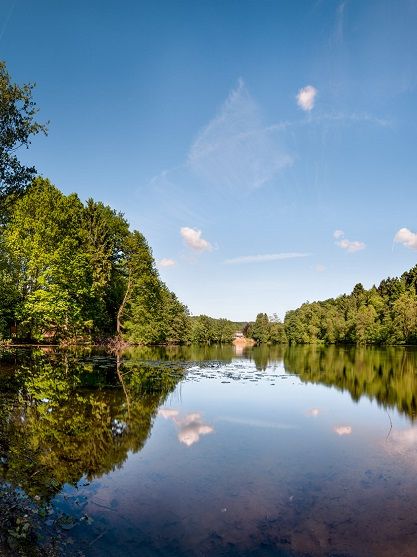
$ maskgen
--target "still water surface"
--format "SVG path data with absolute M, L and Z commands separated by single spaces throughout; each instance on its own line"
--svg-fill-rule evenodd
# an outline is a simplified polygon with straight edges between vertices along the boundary
M 49 350 L 6 352 L 1 355 L 0 383 L 0 478 L 22 489 L 40 504 L 50 502 L 55 510 L 48 522 L 52 525 L 59 512 L 70 542 L 68 552 L 82 551 L 85 556 L 250 556 L 415 557 L 417 553 L 417 428 L 414 424 L 417 402 L 417 351 L 406 348 L 345 348 L 289 347 L 254 348 L 237 352 L 233 346 L 201 348 L 135 349 L 114 358 L 102 353 L 53 352 Z

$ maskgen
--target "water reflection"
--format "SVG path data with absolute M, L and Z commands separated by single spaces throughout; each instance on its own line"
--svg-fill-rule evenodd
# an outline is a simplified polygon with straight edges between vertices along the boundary
M 287 372 L 297 374 L 302 381 L 321 384 L 335 387 L 341 390 L 349 392 L 353 400 L 357 401 L 364 396 L 371 400 L 375 400 L 385 407 L 392 407 L 414 420 L 417 409 L 417 350 L 413 348 L 401 348 L 395 347 L 383 348 L 323 347 L 298 347 L 289 347 L 284 354 L 284 365 Z
M 335 433 L 340 436 L 351 435 L 352 433 L 352 427 L 348 425 L 341 425 L 339 426 L 335 426 L 334 429 Z
M 84 475 L 89 481 L 122 466 L 129 451 L 136 452 L 142 448 L 148 437 L 158 408 L 183 376 L 181 370 L 177 370 L 139 365 L 124 365 L 118 359 L 102 356 L 86 358 L 73 353 L 48 353 L 38 352 L 18 354 L 20 363 L 12 366 L 9 358 L 1 367 L 0 380 L 2 387 L 0 394 L 0 478 L 24 489 L 26 493 L 46 498 L 59 491 L 67 483 L 75 485 Z
M 84 512 L 95 519 L 89 533 L 74 529 L 76 543 L 85 541 L 86 555 L 137 555 L 140 548 L 144 555 L 286 555 L 370 555 L 387 557 L 394 554 L 413 557 L 417 537 L 412 516 L 416 498 L 414 474 L 417 451 L 417 430 L 413 425 L 417 391 L 417 351 L 406 349 L 358 349 L 331 347 L 275 347 L 245 348 L 240 355 L 231 347 L 208 347 L 136 348 L 114 357 L 101 353 L 34 351 L 5 353 L 0 363 L 0 479 L 20 487 L 35 499 L 58 501 L 64 507 L 70 492 Z
M 190 413 L 182 417 L 179 415 L 179 411 L 171 408 L 161 408 L 158 413 L 163 417 L 167 419 L 170 419 L 174 422 L 178 429 L 178 440 L 182 443 L 189 447 L 199 441 L 201 436 L 203 436 L 211 433 L 215 430 L 209 425 L 204 423 L 200 413 Z

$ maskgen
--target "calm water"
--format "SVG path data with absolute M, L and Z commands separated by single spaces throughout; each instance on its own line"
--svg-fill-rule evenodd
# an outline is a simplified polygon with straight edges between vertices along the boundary
M 65 532 L 69 555 L 81 551 L 85 556 L 252 556 L 415 557 L 417 553 L 417 427 L 414 423 L 417 403 L 417 351 L 404 348 L 370 349 L 294 347 L 256 348 L 238 352 L 233 347 L 211 348 L 134 349 L 117 358 L 98 353 L 6 351 L 1 356 L 0 383 L 0 478 L 25 491 L 39 507 L 49 504 L 47 527 Z

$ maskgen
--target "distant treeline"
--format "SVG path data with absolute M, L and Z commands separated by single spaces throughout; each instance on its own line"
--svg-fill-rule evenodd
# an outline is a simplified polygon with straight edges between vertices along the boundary
M 300 308 L 287 312 L 284 323 L 288 342 L 306 344 L 322 343 L 331 344 L 341 343 L 358 344 L 417 344 L 417 265 L 399 278 L 388 278 L 382 281 L 378 287 L 374 286 L 367 291 L 360 283 L 355 286 L 351 294 L 328 300 L 303 304 Z
M 205 344 L 228 343 L 232 342 L 236 333 L 242 331 L 246 323 L 238 322 L 233 322 L 224 318 L 217 319 L 204 315 L 190 317 L 190 333 L 189 340 L 193 343 Z

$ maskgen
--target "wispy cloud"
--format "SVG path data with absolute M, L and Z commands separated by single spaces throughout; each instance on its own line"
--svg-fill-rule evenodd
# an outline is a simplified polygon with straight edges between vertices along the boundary
M 163 258 L 158 261 L 158 266 L 161 267 L 171 267 L 176 265 L 176 261 L 170 258 Z
M 336 22 L 334 32 L 334 39 L 336 43 L 342 43 L 344 38 L 344 18 L 345 10 L 347 2 L 344 0 L 339 3 L 337 8 L 336 17 Z
M 417 233 L 413 233 L 412 231 L 407 228 L 401 228 L 396 234 L 394 238 L 394 243 L 399 243 L 413 250 L 417 250 Z
M 267 126 L 263 123 L 259 107 L 249 93 L 243 81 L 240 80 L 237 87 L 232 91 L 218 113 L 213 119 L 199 134 L 189 150 L 186 166 L 196 174 L 214 185 L 245 189 L 257 188 L 270 181 L 283 168 L 292 164 L 292 158 L 279 144 L 276 136 L 278 128 L 274 126 Z
M 212 251 L 213 247 L 210 242 L 202 238 L 202 231 L 200 230 L 188 227 L 183 227 L 180 229 L 180 233 L 188 247 L 195 251 L 201 252 L 208 251 Z
M 304 125 L 321 124 L 325 122 L 338 124 L 338 123 L 346 125 L 353 124 L 361 124 L 361 123 L 374 125 L 382 127 L 393 127 L 393 121 L 379 117 L 367 112 L 350 112 L 350 113 L 338 111 L 328 111 L 330 112 L 323 113 L 316 116 L 312 116 L 308 122 L 304 122 Z
M 314 108 L 315 100 L 318 90 L 313 86 L 309 85 L 303 88 L 298 91 L 297 97 L 297 103 L 300 108 L 305 111 L 310 111 Z
M 366 245 L 364 242 L 358 240 L 352 241 L 346 238 L 342 230 L 336 230 L 333 235 L 336 240 L 335 244 L 342 249 L 346 250 L 347 252 L 352 253 L 365 249 Z
M 244 256 L 240 256 L 235 258 L 225 260 L 224 264 L 236 264 L 255 263 L 266 262 L 298 258 L 307 257 L 311 255 L 308 253 L 291 252 L 287 253 L 264 254 Z
M 349 113 L 337 111 L 321 112 L 299 120 L 264 123 L 259 106 L 249 93 L 242 79 L 237 86 L 229 95 L 217 114 L 197 135 L 189 150 L 185 161 L 152 177 L 148 185 L 164 193 L 168 190 L 178 190 L 180 182 L 190 180 L 190 174 L 215 187 L 228 187 L 233 190 L 245 191 L 258 188 L 276 178 L 280 171 L 294 163 L 295 157 L 286 150 L 283 143 L 289 130 L 293 136 L 306 126 L 336 125 L 357 125 L 366 124 L 384 127 L 392 127 L 392 121 L 364 112 L 353 112 Z M 312 112 L 318 92 L 316 88 L 310 85 L 299 90 L 296 103 L 306 112 Z

